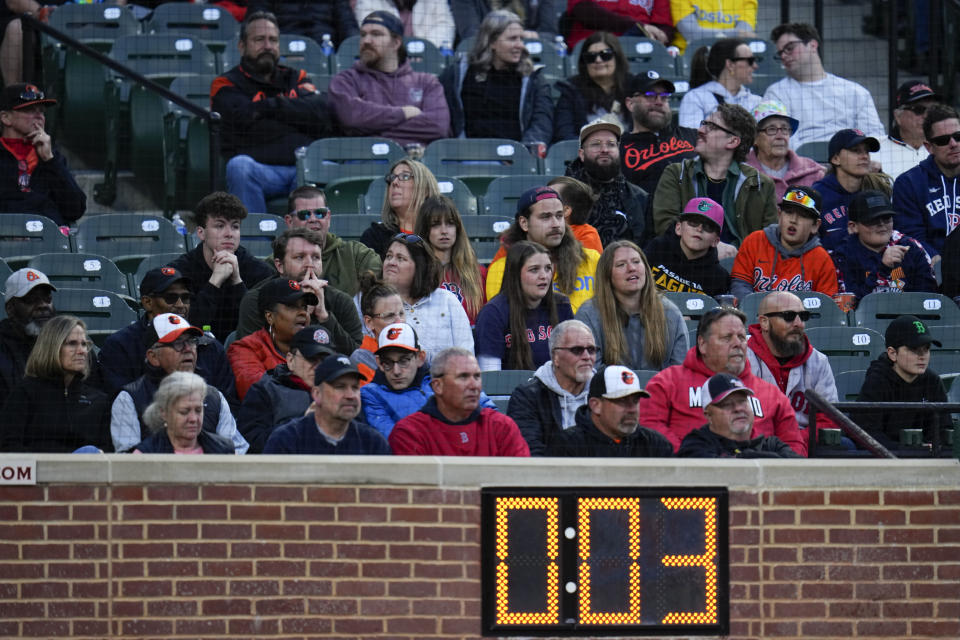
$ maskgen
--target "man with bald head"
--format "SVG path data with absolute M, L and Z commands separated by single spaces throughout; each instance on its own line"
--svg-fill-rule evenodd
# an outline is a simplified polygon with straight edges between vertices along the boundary
M 758 311 L 757 323 L 748 327 L 749 335 L 747 357 L 754 375 L 778 387 L 787 397 L 796 414 L 798 424 L 805 429 L 809 424 L 808 405 L 805 393 L 807 388 L 812 388 L 828 401 L 836 403 L 838 396 L 834 378 L 827 356 L 811 346 L 805 334 L 805 323 L 811 315 L 804 309 L 801 299 L 790 292 L 779 291 L 770 293 L 761 301 Z M 821 428 L 838 428 L 832 421 L 821 415 L 817 418 Z

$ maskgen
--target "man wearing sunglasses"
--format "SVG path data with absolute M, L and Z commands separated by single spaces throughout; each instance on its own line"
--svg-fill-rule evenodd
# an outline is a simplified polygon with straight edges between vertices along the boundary
M 190 289 L 190 281 L 183 273 L 171 266 L 153 268 L 146 272 L 140 284 L 140 304 L 143 310 L 141 318 L 108 337 L 99 353 L 99 368 L 102 374 L 105 390 L 112 395 L 147 372 L 146 350 L 157 341 L 153 339 L 153 321 L 158 316 L 172 313 L 184 318 L 188 317 L 193 298 Z M 234 410 L 239 406 L 236 394 L 234 376 L 223 347 L 218 341 L 203 336 L 196 350 L 194 372 L 220 391 Z
M 806 388 L 812 388 L 829 402 L 837 402 L 838 395 L 832 370 L 826 356 L 811 345 L 805 333 L 805 324 L 811 313 L 805 309 L 800 298 L 789 292 L 770 292 L 759 304 L 757 323 L 748 326 L 747 358 L 754 375 L 778 387 L 788 398 L 801 428 L 805 429 L 809 422 L 808 411 L 809 405 L 805 395 Z M 825 416 L 817 416 L 818 428 L 839 428 Z
M 578 408 L 586 403 L 590 381 L 593 376 L 597 355 L 596 342 L 589 326 L 578 320 L 567 320 L 555 326 L 549 336 L 551 360 L 540 366 L 528 381 L 517 386 L 511 395 L 507 413 L 517 424 L 530 449 L 531 456 L 543 456 L 556 435 L 576 424 L 575 414 Z
M 45 129 L 45 110 L 48 105 L 55 105 L 58 101 L 45 98 L 44 94 L 36 85 L 20 83 L 5 87 L 0 95 L 0 116 L 4 152 L 0 153 L 0 175 L 3 179 L 0 189 L 0 213 L 31 213 L 47 216 L 60 227 L 77 221 L 85 212 L 86 196 L 74 179 L 61 153 L 54 147 L 50 136 Z
M 902 233 L 919 241 L 930 255 L 937 259 L 943 251 L 945 239 L 960 223 L 960 210 L 957 200 L 960 195 L 960 185 L 957 178 L 960 173 L 960 116 L 954 108 L 936 103 L 928 109 L 923 121 L 924 145 L 930 155 L 916 166 L 903 174 L 894 182 L 893 205 L 896 212 L 894 226 Z
M 111 413 L 111 434 L 115 450 L 121 452 L 130 450 L 150 435 L 143 421 L 143 413 L 152 401 L 162 380 L 167 376 L 177 371 L 192 373 L 196 372 L 198 347 L 203 335 L 202 330 L 189 324 L 184 317 L 171 313 L 155 315 L 147 327 L 145 336 L 150 344 L 146 351 L 144 373 L 132 382 L 124 385 L 114 401 Z M 203 429 L 224 436 L 232 441 L 238 454 L 246 453 L 249 444 L 237 430 L 237 426 L 226 398 L 214 387 L 208 384 L 203 404 Z
M 332 211 L 326 204 L 325 192 L 317 187 L 304 185 L 290 193 L 285 218 L 288 229 L 307 228 L 317 233 L 321 240 L 323 275 L 330 285 L 353 297 L 358 291 L 360 275 L 368 271 L 379 272 L 381 268 L 381 261 L 379 256 L 374 250 L 355 240 L 344 240 L 330 231 Z
M 895 179 L 927 158 L 929 153 L 924 144 L 926 140 L 923 129 L 924 118 L 928 109 L 943 99 L 924 83 L 916 81 L 907 81 L 899 87 L 896 97 L 896 107 L 893 112 L 893 121 L 889 135 L 880 139 L 880 150 L 874 155 L 874 160 L 880 164 L 884 173 Z
M 836 132 L 843 129 L 859 129 L 874 137 L 881 138 L 885 133 L 872 96 L 863 86 L 825 71 L 821 58 L 822 39 L 814 26 L 802 23 L 786 23 L 772 29 L 770 40 L 775 43 L 777 57 L 784 67 L 787 77 L 771 85 L 764 94 L 764 100 L 776 99 L 784 104 L 791 115 L 799 120 L 800 126 L 790 140 L 790 147 L 795 150 L 806 142 L 827 141 Z

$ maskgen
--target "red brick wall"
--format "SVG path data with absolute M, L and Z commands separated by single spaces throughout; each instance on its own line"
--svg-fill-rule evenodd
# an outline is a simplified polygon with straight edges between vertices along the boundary
M 53 485 L 0 489 L 0 637 L 185 637 L 462 638 L 479 636 L 479 494 L 478 490 L 390 486 L 162 485 L 148 487 Z M 731 617 L 733 638 L 960 637 L 960 490 L 812 490 L 731 491 Z

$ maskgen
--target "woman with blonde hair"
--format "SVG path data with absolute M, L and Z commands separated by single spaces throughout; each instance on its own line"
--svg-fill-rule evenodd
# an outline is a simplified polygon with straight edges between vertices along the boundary
M 594 297 L 583 304 L 577 311 L 576 318 L 589 326 L 593 332 L 599 349 L 597 367 L 603 364 L 617 364 L 627 366 L 635 370 L 661 370 L 669 366 L 682 363 L 689 347 L 686 326 L 680 311 L 673 303 L 662 297 L 653 280 L 649 264 L 639 247 L 631 241 L 622 240 L 608 244 L 597 265 Z
M 113 451 L 110 429 L 110 404 L 108 396 L 100 390 L 87 385 L 92 349 L 83 321 L 73 315 L 60 315 L 52 318 L 45 323 L 27 360 L 23 380 L 12 388 L 3 409 L 3 420 L 0 432 L 0 452 L 35 452 L 67 453 L 90 444 L 103 451 Z
M 235 447 L 231 440 L 214 432 L 203 429 L 203 405 L 207 392 L 207 382 L 200 376 L 190 372 L 176 371 L 165 377 L 159 386 L 150 405 L 144 411 L 143 422 L 152 434 L 133 448 L 133 453 L 221 454 L 235 454 Z
M 471 326 L 475 324 L 477 314 L 486 302 L 484 286 L 486 269 L 479 264 L 459 212 L 454 202 L 446 196 L 437 196 L 426 199 L 421 207 L 415 230 L 416 235 L 422 238 L 442 267 L 442 276 L 441 287 L 455 294 L 463 306 L 470 320 Z
M 438 183 L 431 171 L 422 163 L 415 160 L 405 158 L 395 162 L 390 168 L 384 179 L 387 184 L 381 215 L 381 221 L 372 223 L 361 236 L 359 241 L 376 251 L 382 260 L 393 237 L 399 233 L 412 234 L 423 202 L 429 197 L 440 195 Z

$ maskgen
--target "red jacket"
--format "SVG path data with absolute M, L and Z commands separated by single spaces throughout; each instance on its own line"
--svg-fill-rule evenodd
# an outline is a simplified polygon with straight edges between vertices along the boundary
M 701 404 L 700 388 L 714 373 L 702 361 L 696 347 L 691 347 L 682 365 L 675 365 L 661 371 L 648 382 L 645 388 L 651 397 L 641 399 L 639 405 L 640 425 L 659 431 L 671 441 L 676 451 L 684 437 L 691 431 L 702 426 L 705 420 Z M 799 428 L 795 414 L 786 397 L 777 387 L 753 375 L 748 361 L 739 377 L 744 384 L 755 392 L 752 401 L 755 417 L 753 436 L 776 436 L 802 456 L 807 456 L 807 445 L 804 431 Z
M 259 380 L 268 371 L 280 364 L 286 364 L 285 357 L 277 351 L 266 328 L 257 331 L 239 340 L 234 341 L 227 349 L 227 357 L 234 373 L 238 397 L 242 401 L 250 387 Z
M 529 449 L 515 422 L 507 416 L 489 408 L 483 408 L 473 414 L 470 421 L 463 423 L 451 423 L 442 416 L 437 409 L 435 397 L 431 397 L 420 410 L 398 421 L 389 435 L 389 443 L 395 455 L 478 456 L 499 456 L 530 457 Z

